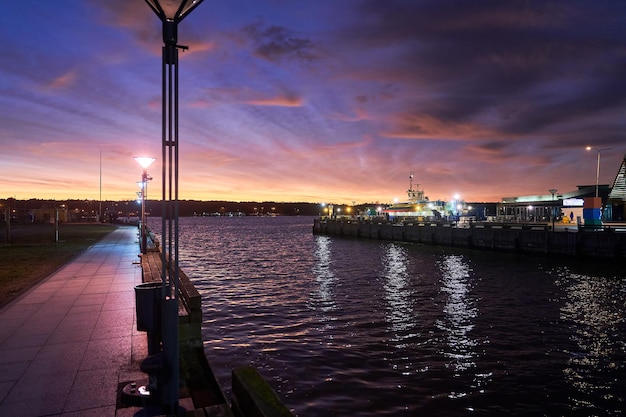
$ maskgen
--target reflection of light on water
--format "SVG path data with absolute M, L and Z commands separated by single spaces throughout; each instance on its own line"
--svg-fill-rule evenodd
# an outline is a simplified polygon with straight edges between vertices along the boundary
M 384 270 L 382 274 L 384 279 L 385 298 L 389 306 L 388 320 L 390 321 L 396 342 L 414 335 L 404 333 L 414 326 L 413 310 L 411 304 L 409 281 L 409 275 L 407 271 L 407 255 L 405 249 L 395 244 L 388 244 L 383 258 Z
M 561 318 L 572 331 L 570 338 L 577 347 L 575 351 L 567 352 L 569 356 L 564 372 L 565 380 L 581 394 L 576 398 L 571 398 L 573 409 L 589 408 L 591 412 L 596 409 L 599 398 L 608 401 L 614 400 L 615 393 L 623 390 L 624 360 L 626 353 L 626 347 L 622 340 L 626 321 L 624 304 L 616 301 L 623 299 L 623 295 L 613 293 L 616 289 L 615 284 L 603 278 L 574 274 L 564 268 L 556 273 L 561 277 L 556 281 L 565 290 L 565 301 L 561 308 Z M 618 410 L 608 410 L 613 413 Z M 616 378 L 609 378 L 612 374 Z M 621 291 L 626 290 L 624 285 Z
M 333 292 L 333 287 L 335 280 L 335 276 L 332 270 L 331 265 L 332 261 L 331 256 L 331 238 L 326 236 L 316 236 L 315 242 L 314 263 L 312 270 L 318 284 L 317 291 L 311 295 L 313 308 L 318 308 L 322 311 L 333 311 L 336 307 Z
M 411 344 L 416 343 L 418 336 L 416 328 L 418 321 L 414 307 L 415 301 L 412 292 L 412 285 L 408 268 L 409 258 L 406 248 L 392 243 L 384 246 L 384 253 L 382 258 L 383 266 L 381 276 L 383 280 L 384 298 L 388 306 L 384 317 L 389 324 L 392 346 L 397 349 L 403 356 L 397 357 L 391 354 L 389 358 L 392 362 L 391 367 L 405 376 L 427 371 L 429 365 L 425 365 L 412 355 L 407 356 L 406 353 L 412 350 Z
M 474 326 L 473 320 L 478 316 L 478 311 L 469 295 L 470 287 L 468 280 L 471 270 L 468 265 L 464 263 L 462 256 L 445 256 L 440 265 L 442 274 L 441 285 L 441 291 L 448 295 L 443 310 L 445 317 L 437 322 L 437 327 L 446 332 L 448 349 L 442 353 L 451 360 L 449 364 L 458 373 L 467 370 L 476 366 L 473 358 L 478 354 L 474 351 L 477 343 L 469 334 Z M 463 397 L 465 393 L 452 393 L 457 397 Z

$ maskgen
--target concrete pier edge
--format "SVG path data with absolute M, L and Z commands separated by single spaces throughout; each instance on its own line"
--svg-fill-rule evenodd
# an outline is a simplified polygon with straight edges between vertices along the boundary
M 592 229 L 582 229 L 573 231 L 553 230 L 548 224 L 516 224 L 480 223 L 459 227 L 455 224 L 430 222 L 408 221 L 397 223 L 373 220 L 319 219 L 314 219 L 313 233 L 317 234 L 404 242 L 506 252 L 536 254 L 572 256 L 581 258 L 602 259 L 626 259 L 626 228 L 608 228 L 604 230 Z

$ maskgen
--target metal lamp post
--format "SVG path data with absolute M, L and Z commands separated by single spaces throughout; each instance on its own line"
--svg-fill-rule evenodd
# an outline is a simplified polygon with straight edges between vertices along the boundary
M 606 150 L 610 150 L 613 148 L 597 148 L 588 146 L 587 145 L 586 150 L 595 150 L 597 153 L 597 159 L 596 180 L 596 190 L 595 197 L 598 197 L 599 180 L 600 168 L 600 156 L 601 152 Z
M 141 182 L 139 182 L 141 190 L 141 252 L 145 255 L 147 248 L 147 235 L 146 212 L 145 208 L 147 196 L 147 181 L 153 179 L 148 176 L 147 169 L 155 160 L 155 158 L 147 157 L 135 157 L 134 159 L 142 166 L 143 170 Z
M 178 217 L 179 213 L 178 186 L 178 49 L 187 49 L 187 46 L 177 45 L 177 24 L 200 4 L 203 0 L 146 0 L 146 2 L 163 23 L 162 74 L 162 252 L 162 308 L 163 350 L 167 376 L 162 391 L 162 402 L 164 406 L 175 408 L 178 402 L 179 378 L 178 291 L 179 277 Z

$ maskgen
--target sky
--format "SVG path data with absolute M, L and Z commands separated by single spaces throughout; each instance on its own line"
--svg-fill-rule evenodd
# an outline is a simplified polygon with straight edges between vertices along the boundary
M 430 199 L 450 200 L 455 193 L 468 202 L 498 202 L 504 197 L 549 194 L 549 188 L 569 193 L 579 185 L 595 185 L 598 152 L 585 150 L 586 145 L 601 149 L 600 184 L 612 183 L 626 151 L 626 3 L 622 0 L 457 0 L 205 0 L 178 25 L 178 44 L 190 46 L 179 58 L 180 157 L 179 198 L 201 200 L 353 203 L 403 201 L 411 174 Z M 0 198 L 134 200 L 142 170 L 132 157 L 149 155 L 158 159 L 147 171 L 153 177 L 147 198 L 161 198 L 161 22 L 144 0 L 23 0 L 4 3 L 0 37 Z

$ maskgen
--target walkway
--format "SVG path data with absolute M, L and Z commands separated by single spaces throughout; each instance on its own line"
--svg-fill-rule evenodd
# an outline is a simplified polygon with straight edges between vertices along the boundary
M 141 268 L 139 264 L 137 228 L 121 226 L 25 294 L 0 310 L 0 416 L 65 416 L 131 416 L 139 410 L 135 408 L 116 408 L 118 384 L 146 377 L 139 370 L 138 364 L 147 354 L 145 333 L 136 331 L 134 286 L 141 282 Z

